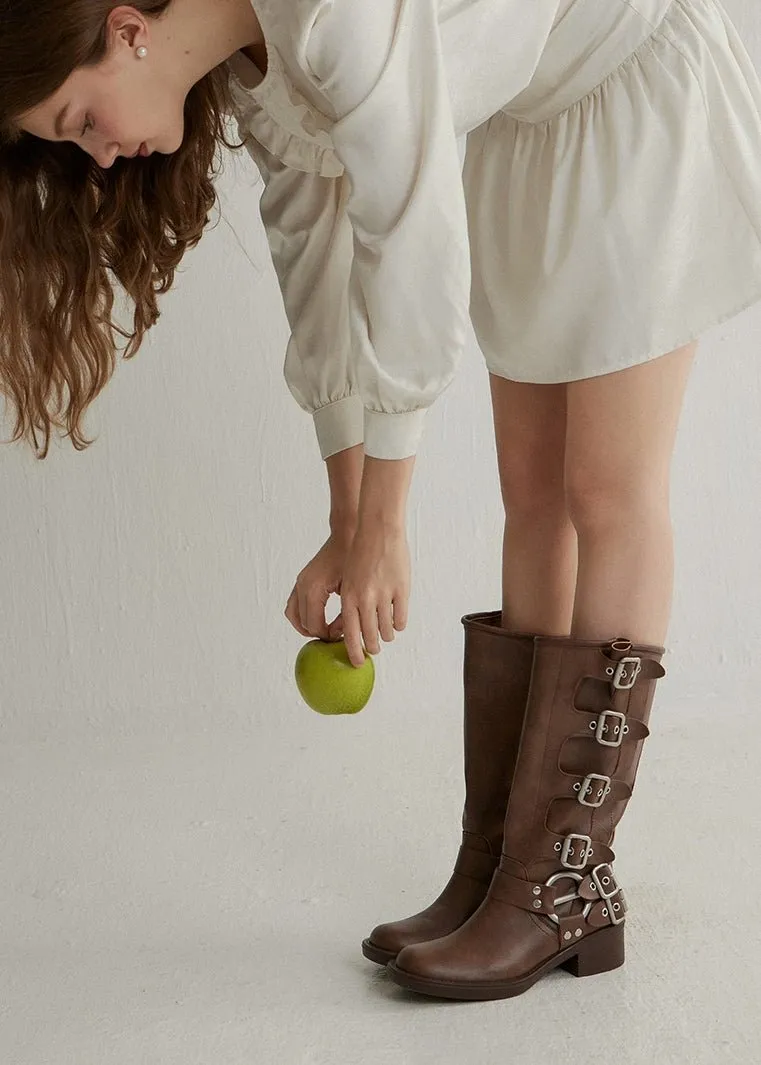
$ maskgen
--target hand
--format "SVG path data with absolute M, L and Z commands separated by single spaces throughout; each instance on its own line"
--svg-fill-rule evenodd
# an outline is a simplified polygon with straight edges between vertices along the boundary
M 339 593 L 346 558 L 353 538 L 353 530 L 333 531 L 325 544 L 299 574 L 284 612 L 286 617 L 301 635 L 316 637 L 326 640 L 336 639 L 341 633 L 341 619 L 340 615 L 328 626 L 325 615 L 325 608 L 331 593 Z
M 379 632 L 384 642 L 393 642 L 394 630 L 403 631 L 406 626 L 411 579 L 410 557 L 404 527 L 390 529 L 379 523 L 367 523 L 359 526 L 344 564 L 340 593 L 344 637 L 350 662 L 359 668 L 364 662 L 362 638 L 370 655 L 380 654 Z

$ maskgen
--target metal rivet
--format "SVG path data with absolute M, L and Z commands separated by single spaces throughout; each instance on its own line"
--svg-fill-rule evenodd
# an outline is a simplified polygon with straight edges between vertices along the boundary
M 542 904 L 540 900 L 535 900 L 533 904 L 534 908 L 541 908 Z
M 566 931 L 564 934 L 564 938 L 566 939 L 570 939 L 571 937 L 571 933 L 570 931 Z
M 607 916 L 608 915 L 608 911 L 606 906 L 604 909 L 603 907 L 602 914 L 603 916 Z
M 575 934 L 577 937 L 582 935 L 582 931 L 580 928 L 576 930 Z
M 536 895 L 540 895 L 541 893 L 541 887 L 536 885 L 533 889 L 533 893 Z

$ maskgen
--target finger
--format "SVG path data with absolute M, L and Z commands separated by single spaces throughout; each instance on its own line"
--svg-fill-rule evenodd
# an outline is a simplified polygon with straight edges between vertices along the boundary
M 307 628 L 307 604 L 306 591 L 297 580 L 296 588 L 296 592 L 299 618 L 302 628 L 306 631 L 307 635 L 310 635 Z
M 378 632 L 378 623 L 377 604 L 374 598 L 371 600 L 367 600 L 360 605 L 360 618 L 365 647 L 371 655 L 375 655 L 379 654 L 381 650 Z
M 360 615 L 358 607 L 351 604 L 343 604 L 344 628 L 344 640 L 350 662 L 357 667 L 363 665 L 365 660 L 362 644 L 362 636 L 360 624 Z
M 309 634 L 304 628 L 301 622 L 299 614 L 297 593 L 295 587 L 289 598 L 284 612 L 285 616 L 296 630 L 303 636 L 309 636 Z
M 327 630 L 325 625 L 324 614 L 320 620 L 320 609 L 316 606 L 314 592 L 309 593 L 306 586 L 297 581 L 296 589 L 297 593 L 300 619 L 305 635 L 316 637 L 327 637 Z
M 381 637 L 385 642 L 392 642 L 395 637 L 393 621 L 392 602 L 390 599 L 379 605 L 377 613 L 378 613 L 379 629 Z
M 403 631 L 406 627 L 408 620 L 408 598 L 406 593 L 400 593 L 393 599 L 393 624 L 395 631 Z
M 328 596 L 326 595 L 324 599 L 318 594 L 314 592 L 307 597 L 307 611 L 306 626 L 309 632 L 315 636 L 327 640 L 329 636 L 327 623 L 325 617 L 325 607 Z

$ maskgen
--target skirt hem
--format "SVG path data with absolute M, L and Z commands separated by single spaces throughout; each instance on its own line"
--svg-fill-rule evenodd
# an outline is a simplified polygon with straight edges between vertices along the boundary
M 519 383 L 546 384 L 559 384 L 592 379 L 614 373 L 653 361 L 681 348 L 698 339 L 711 329 L 723 324 L 761 301 L 761 286 L 750 299 L 746 298 L 740 305 L 729 311 L 716 315 L 711 315 L 707 322 L 700 327 L 690 329 L 687 335 L 673 341 L 668 341 L 668 346 L 664 347 L 658 344 L 658 350 L 654 355 L 651 350 L 649 353 L 617 366 L 608 366 L 596 372 L 587 374 L 582 377 L 566 377 L 543 380 L 516 376 L 502 369 L 492 368 L 485 355 L 484 360 L 487 370 L 492 375 Z

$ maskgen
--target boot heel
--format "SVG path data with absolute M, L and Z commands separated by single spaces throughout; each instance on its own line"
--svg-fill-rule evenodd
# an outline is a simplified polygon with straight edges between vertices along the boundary
M 565 962 L 560 966 L 577 977 L 590 976 L 609 971 L 622 966 L 625 960 L 624 923 L 603 929 L 589 936 L 584 944 L 580 944 L 579 953 Z

